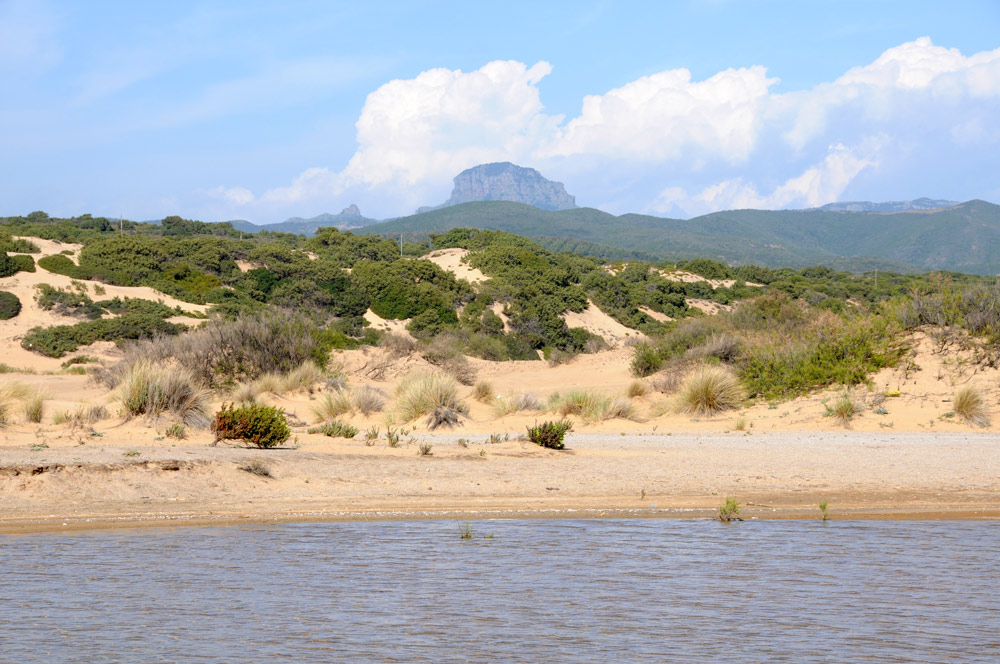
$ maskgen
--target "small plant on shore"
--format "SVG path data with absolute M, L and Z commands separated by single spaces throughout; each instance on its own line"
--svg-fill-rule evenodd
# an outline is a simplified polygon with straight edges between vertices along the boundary
M 269 465 L 265 460 L 258 458 L 253 458 L 248 460 L 242 465 L 238 466 L 238 469 L 263 478 L 272 478 L 273 476 Z
M 744 391 L 736 377 L 726 368 L 719 366 L 704 366 L 694 371 L 682 384 L 675 403 L 679 412 L 697 415 L 712 415 L 722 411 L 738 407 L 745 397 Z
M 727 497 L 724 503 L 719 507 L 718 514 L 720 521 L 727 523 L 734 521 L 743 521 L 742 517 L 740 517 L 741 506 L 735 497 Z
M 509 434 L 491 433 L 485 443 L 492 444 L 497 444 L 503 442 L 509 441 Z
M 565 435 L 572 427 L 572 422 L 567 420 L 563 420 L 558 422 L 550 421 L 532 427 L 528 427 L 527 434 L 530 441 L 541 446 L 546 448 L 560 450 L 565 448 L 564 439 Z
M 379 437 L 380 435 L 380 431 L 378 427 L 374 425 L 365 431 L 365 446 L 373 446 Z
M 859 413 L 859 408 L 849 390 L 826 404 L 826 411 L 825 415 L 834 417 L 843 426 L 848 427 L 851 420 Z
M 359 432 L 357 428 L 338 420 L 334 420 L 321 426 L 308 429 L 308 433 L 313 434 L 321 434 L 330 437 L 354 438 Z
M 987 427 L 989 423 L 988 411 L 982 393 L 975 386 L 967 385 L 957 389 L 953 396 L 952 403 L 955 414 L 972 426 Z
M 391 425 L 387 424 L 385 437 L 387 442 L 390 447 L 397 447 L 399 443 L 401 435 L 399 428 L 393 428 Z
M 467 448 L 468 446 L 468 440 L 463 438 L 458 438 L 457 443 L 458 445 L 463 448 Z
M 820 502 L 818 506 L 821 512 L 822 518 L 824 522 L 828 520 L 829 517 L 828 512 L 828 503 L 825 501 Z
M 429 456 L 433 453 L 431 451 L 433 446 L 429 443 L 420 443 L 418 450 L 418 455 L 423 456 Z
M 215 435 L 215 443 L 224 440 L 243 440 L 247 445 L 262 448 L 274 447 L 286 441 L 291 436 L 285 415 L 279 408 L 253 404 L 236 407 L 231 404 L 224 404 L 222 409 L 217 412 L 211 428 Z
M 187 438 L 186 428 L 181 423 L 175 423 L 166 428 L 165 433 L 166 436 L 180 440 Z
M 464 526 L 460 526 L 460 539 L 473 539 L 475 534 L 473 526 L 469 522 L 465 522 Z
M 734 426 L 735 431 L 746 431 L 747 427 L 747 420 L 745 416 L 741 416 L 736 419 Z
M 136 450 L 128 450 L 123 453 L 123 456 L 128 457 L 135 457 L 142 456 L 140 452 Z
M 127 417 L 143 415 L 154 418 L 168 412 L 187 425 L 201 429 L 207 424 L 210 400 L 210 393 L 198 384 L 192 372 L 181 367 L 156 366 L 148 362 L 136 362 L 123 373 L 115 397 L 122 405 Z

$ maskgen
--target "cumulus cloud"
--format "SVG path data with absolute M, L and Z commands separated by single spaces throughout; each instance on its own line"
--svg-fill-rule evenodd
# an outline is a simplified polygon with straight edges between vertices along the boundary
M 706 187 L 696 194 L 690 196 L 682 187 L 670 187 L 662 191 L 653 207 L 654 211 L 665 213 L 681 212 L 690 216 L 726 209 L 776 209 L 792 207 L 815 207 L 836 201 L 855 177 L 866 168 L 877 166 L 879 154 L 887 144 L 887 137 L 882 136 L 866 140 L 862 145 L 852 149 L 840 144 L 831 146 L 823 161 L 808 168 L 800 174 L 790 178 L 766 195 L 760 193 L 755 185 L 742 177 L 732 178 Z
M 670 70 L 642 78 L 602 95 L 585 96 L 581 114 L 559 131 L 552 144 L 539 152 L 540 156 L 566 156 L 592 153 L 647 162 L 679 159 L 688 149 L 702 158 L 709 154 L 735 163 L 746 160 L 756 143 L 759 134 L 762 108 L 771 86 L 779 81 L 768 77 L 765 67 L 756 66 L 743 69 L 729 69 L 700 82 L 692 82 L 690 72 L 685 69 Z
M 916 146 L 933 146 L 936 155 L 977 150 L 977 142 L 998 140 L 991 118 L 1000 113 L 1000 49 L 967 56 L 922 38 L 888 49 L 872 63 L 850 69 L 838 78 L 806 90 L 782 93 L 771 90 L 778 80 L 760 66 L 723 71 L 697 82 L 685 68 L 661 72 L 583 99 L 580 114 L 568 119 L 545 112 L 538 87 L 552 69 L 547 62 L 492 61 L 476 71 L 432 69 L 410 79 L 389 81 L 369 95 L 356 123 L 358 148 L 344 168 L 310 167 L 288 185 L 239 199 L 269 206 L 335 199 L 347 204 L 367 195 L 379 201 L 388 214 L 401 214 L 444 197 L 454 174 L 477 163 L 507 160 L 541 169 L 549 178 L 571 173 L 564 181 L 584 205 L 692 213 L 735 207 L 767 208 L 820 205 L 837 199 L 857 181 L 874 175 L 884 163 L 904 173 Z M 942 195 L 946 192 L 914 191 L 912 195 Z

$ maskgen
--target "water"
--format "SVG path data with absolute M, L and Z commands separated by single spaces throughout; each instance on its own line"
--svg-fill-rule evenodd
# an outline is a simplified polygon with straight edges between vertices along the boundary
M 221 662 L 442 661 L 517 662 L 1000 662 L 1000 522 L 750 522 L 728 526 L 710 521 L 648 520 L 526 520 L 472 523 L 477 536 L 492 534 L 492 539 L 461 540 L 454 522 L 322 523 L 104 531 L 0 537 L 0 662 Z

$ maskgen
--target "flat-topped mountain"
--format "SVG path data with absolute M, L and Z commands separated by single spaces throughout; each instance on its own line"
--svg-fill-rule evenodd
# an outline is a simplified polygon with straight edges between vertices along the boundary
M 454 178 L 454 187 L 450 198 L 440 206 L 419 208 L 418 213 L 469 202 L 484 201 L 506 201 L 524 203 L 540 209 L 554 211 L 576 208 L 575 197 L 567 193 L 562 183 L 549 180 L 541 175 L 537 170 L 516 165 L 509 162 L 500 162 L 480 165 L 464 170 Z

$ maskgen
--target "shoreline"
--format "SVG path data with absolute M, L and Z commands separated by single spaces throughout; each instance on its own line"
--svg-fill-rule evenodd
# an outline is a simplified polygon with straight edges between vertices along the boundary
M 416 444 L 368 446 L 354 440 L 308 439 L 295 449 L 259 450 L 189 440 L 137 446 L 130 440 L 56 444 L 37 451 L 26 445 L 0 445 L 0 534 L 112 528 L 213 525 L 282 522 L 584 518 L 716 518 L 718 507 L 730 495 L 742 503 L 744 519 L 820 519 L 819 502 L 828 502 L 831 520 L 1000 519 L 1000 436 L 992 434 L 855 433 L 804 432 L 800 434 L 699 434 L 621 435 L 590 433 L 570 435 L 566 451 L 546 450 L 518 439 L 492 444 L 463 441 L 458 434 L 421 434 L 420 442 L 433 442 L 433 455 L 419 456 Z M 253 459 L 265 459 L 273 476 L 259 478 L 240 468 Z

